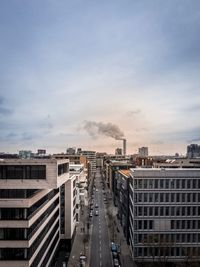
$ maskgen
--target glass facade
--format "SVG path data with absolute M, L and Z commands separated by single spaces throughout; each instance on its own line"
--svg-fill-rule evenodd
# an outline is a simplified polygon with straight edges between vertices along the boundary
M 2 165 L 4 166 L 0 166 L 0 179 L 46 179 L 46 165 Z

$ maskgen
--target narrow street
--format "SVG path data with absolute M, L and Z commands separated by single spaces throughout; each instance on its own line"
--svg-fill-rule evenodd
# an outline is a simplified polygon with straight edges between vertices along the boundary
M 109 241 L 108 228 L 106 218 L 106 209 L 104 201 L 103 188 L 103 184 L 100 182 L 102 181 L 101 174 L 97 171 L 94 186 L 95 186 L 93 200 L 93 210 L 91 210 L 92 217 L 90 217 L 91 219 L 92 230 L 91 243 L 91 249 L 90 266 L 92 266 L 99 267 L 97 266 L 111 267 L 112 265 L 111 253 Z M 98 204 L 98 208 L 94 206 Z M 98 213 L 98 215 L 94 214 Z

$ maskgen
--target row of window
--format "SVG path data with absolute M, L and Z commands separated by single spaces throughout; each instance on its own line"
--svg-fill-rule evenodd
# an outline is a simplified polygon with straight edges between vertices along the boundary
M 154 221 L 152 220 L 137 220 L 139 221 L 135 221 L 135 231 L 136 229 L 141 230 L 150 230 L 154 229 Z
M 17 198 L 15 199 L 20 198 L 30 198 L 38 191 L 40 190 L 37 189 L 0 189 L 0 198 Z
M 134 250 L 134 256 L 137 257 L 148 257 L 152 258 L 157 257 L 164 257 L 168 256 L 175 257 L 191 257 L 200 258 L 200 247 L 135 247 Z
M 36 250 L 48 231 L 58 215 L 57 213 L 50 221 L 42 232 L 41 235 L 39 235 L 31 246 L 30 248 L 0 248 L 0 260 L 26 260 L 30 259 Z M 44 244 L 42 248 L 43 250 L 43 254 L 46 250 L 48 245 L 52 239 L 55 234 L 55 233 L 59 227 L 59 222 L 57 222 Z M 34 266 L 34 267 L 39 265 L 31 265 Z
M 171 220 L 171 229 L 174 230 L 182 230 L 187 229 L 196 230 L 200 230 L 200 220 Z
M 30 228 L 0 228 L 0 240 L 29 240 L 40 227 L 49 216 L 59 203 L 59 199 L 58 199 L 54 202 L 53 202 L 49 208 L 32 224 Z
M 172 193 L 174 192 L 168 193 L 159 193 L 153 192 L 155 193 L 135 193 L 134 196 L 134 201 L 135 203 L 148 202 L 155 202 L 180 203 L 180 202 L 185 203 L 199 203 L 200 201 L 200 193 Z
M 59 176 L 65 173 L 69 172 L 69 164 L 67 163 L 63 163 L 65 164 L 59 164 L 58 167 L 58 176 Z
M 183 178 L 179 179 L 177 178 L 159 179 L 161 178 L 153 179 L 134 179 L 134 188 L 137 189 L 199 189 L 200 187 L 200 176 L 199 179 L 188 178 L 188 179 Z
M 159 206 L 139 206 L 134 208 L 134 215 L 137 216 L 143 216 L 141 217 L 148 216 L 190 216 L 200 216 L 200 206 Z
M 4 166 L 0 166 L 0 179 L 46 179 L 46 165 L 22 165 L 24 166 L 18 165 L 2 165 Z
M 149 244 L 158 244 L 161 246 L 165 244 L 169 244 L 172 245 L 176 243 L 199 243 L 200 241 L 200 233 L 174 233 L 170 234 L 155 234 L 151 235 L 145 234 L 139 234 L 134 236 L 134 243 L 137 244 L 144 244 L 142 245 Z
M 59 189 L 54 189 L 42 198 L 39 200 L 29 208 L 0 208 L 0 219 L 3 220 L 24 220 L 29 219 L 40 209 L 49 201 L 59 192 Z

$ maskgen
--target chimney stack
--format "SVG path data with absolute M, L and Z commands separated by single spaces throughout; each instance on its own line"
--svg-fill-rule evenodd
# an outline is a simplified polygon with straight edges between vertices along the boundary
M 126 139 L 123 139 L 123 155 L 126 156 Z

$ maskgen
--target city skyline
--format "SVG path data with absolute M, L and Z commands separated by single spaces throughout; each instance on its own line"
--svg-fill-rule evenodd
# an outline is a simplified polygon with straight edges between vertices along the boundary
M 59 1 L 47 0 L 45 1 L 22 1 L 2 2 L 0 10 L 0 21 L 1 37 L 0 54 L 1 58 L 0 75 L 1 88 L 0 93 L 0 151 L 11 152 L 16 152 L 22 149 L 30 149 L 35 151 L 39 148 L 47 149 L 49 153 L 65 151 L 67 147 L 80 147 L 87 149 L 114 153 L 115 148 L 122 146 L 121 142 L 100 132 L 91 137 L 85 127 L 86 122 L 109 124 L 117 126 L 127 140 L 127 154 L 137 153 L 139 147 L 144 146 L 149 147 L 149 155 L 177 153 L 185 154 L 187 145 L 191 143 L 200 143 L 200 125 L 196 118 L 200 115 L 199 76 L 198 70 L 200 62 L 199 39 L 200 22 L 199 1 L 132 1 L 128 0 L 124 1 Z

